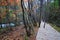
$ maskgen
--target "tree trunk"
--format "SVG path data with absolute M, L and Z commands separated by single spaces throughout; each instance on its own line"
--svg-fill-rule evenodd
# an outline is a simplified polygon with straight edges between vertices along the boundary
M 39 23 L 39 28 L 40 26 L 40 25 L 42 17 L 42 10 L 43 4 L 43 0 L 40 0 L 41 4 L 40 2 L 40 12 Z
M 23 21 L 25 26 L 24 27 L 26 31 L 28 37 L 29 31 L 28 33 L 27 27 L 25 22 L 24 11 L 23 4 L 23 0 L 21 0 L 21 4 L 23 15 Z

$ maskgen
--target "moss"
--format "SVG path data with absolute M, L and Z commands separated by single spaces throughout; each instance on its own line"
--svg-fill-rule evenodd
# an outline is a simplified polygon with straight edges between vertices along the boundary
M 26 34 L 25 36 L 25 40 L 28 40 L 28 38 Z
M 0 28 L 0 33 L 4 31 L 8 31 L 8 30 L 7 26 L 6 28 Z
M 56 26 L 55 24 L 51 24 L 52 27 L 59 32 L 60 32 L 60 27 Z

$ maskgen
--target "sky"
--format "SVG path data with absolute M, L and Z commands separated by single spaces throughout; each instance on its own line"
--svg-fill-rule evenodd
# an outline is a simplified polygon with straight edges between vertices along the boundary
M 44 0 L 46 1 L 48 0 Z

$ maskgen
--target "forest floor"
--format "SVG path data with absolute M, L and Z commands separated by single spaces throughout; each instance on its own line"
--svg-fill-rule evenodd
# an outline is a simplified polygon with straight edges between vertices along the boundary
M 46 23 L 45 24 L 45 28 L 44 26 L 44 22 L 42 21 L 41 20 L 41 24 L 37 34 L 36 40 L 60 40 L 60 33 L 53 28 L 50 24 Z
M 17 27 L 14 27 L 12 31 L 7 33 L 1 34 L 0 36 L 0 40 L 25 40 L 26 34 L 26 33 L 25 29 L 23 25 L 21 25 Z M 34 34 L 35 35 L 31 35 L 29 38 L 29 40 L 36 40 L 36 35 Z M 34 29 L 36 34 L 38 29 L 36 28 L 35 28 Z

